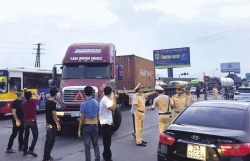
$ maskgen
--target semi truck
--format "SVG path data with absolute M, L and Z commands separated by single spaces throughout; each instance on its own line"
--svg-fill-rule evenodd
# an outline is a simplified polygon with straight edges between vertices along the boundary
M 60 65 L 60 69 L 62 69 L 62 76 L 60 84 L 60 97 L 57 101 L 60 105 L 57 111 L 57 115 L 62 128 L 69 124 L 78 125 L 80 116 L 79 108 L 81 103 L 84 101 L 85 97 L 84 88 L 87 86 L 93 86 L 93 93 L 92 97 L 99 102 L 104 95 L 103 88 L 108 85 L 113 89 L 113 92 L 119 96 L 117 103 L 123 105 L 129 104 L 130 100 L 124 93 L 123 87 L 125 87 L 128 93 L 133 92 L 136 85 L 140 82 L 144 87 L 144 91 L 149 92 L 154 90 L 155 80 L 155 70 L 153 61 L 148 60 L 134 55 L 116 56 L 116 52 L 115 45 L 111 43 L 76 43 L 69 46 L 62 61 L 62 64 L 56 64 L 53 68 L 53 82 L 57 81 L 56 75 L 57 71 L 57 66 Z M 120 109 L 116 108 L 114 115 L 114 121 L 113 132 L 117 131 L 122 121 Z M 153 101 L 153 97 L 150 97 L 147 101 L 149 105 Z

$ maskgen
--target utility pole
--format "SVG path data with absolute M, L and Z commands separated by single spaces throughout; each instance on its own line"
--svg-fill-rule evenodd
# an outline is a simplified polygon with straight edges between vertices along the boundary
M 32 45 L 37 45 L 37 48 L 34 48 L 34 50 L 37 50 L 37 53 L 32 53 L 37 55 L 36 56 L 35 67 L 40 68 L 40 54 L 44 54 L 45 53 L 40 53 L 41 50 L 45 50 L 40 47 L 40 46 L 45 44 L 39 43 L 38 44 L 34 44 Z

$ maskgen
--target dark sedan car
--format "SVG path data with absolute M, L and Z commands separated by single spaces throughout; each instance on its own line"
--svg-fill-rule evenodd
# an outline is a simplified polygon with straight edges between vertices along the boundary
M 198 160 L 207 161 L 250 161 L 250 114 L 249 103 L 245 102 L 228 101 L 224 100 L 220 101 L 203 101 L 197 102 L 185 108 L 173 122 L 164 132 L 160 134 L 160 138 L 158 150 L 158 161 L 200 161 Z

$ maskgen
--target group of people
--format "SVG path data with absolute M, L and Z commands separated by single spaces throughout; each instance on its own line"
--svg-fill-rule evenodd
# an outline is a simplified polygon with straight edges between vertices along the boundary
M 85 155 L 86 161 L 91 161 L 91 155 L 90 151 L 91 147 L 91 141 L 94 149 L 95 161 L 100 161 L 100 153 L 98 143 L 98 120 L 99 120 L 101 127 L 102 133 L 102 137 L 104 149 L 102 155 L 105 161 L 112 161 L 111 142 L 111 140 L 112 128 L 114 124 L 113 117 L 113 112 L 115 111 L 116 107 L 116 100 L 118 96 L 112 92 L 112 88 L 109 86 L 107 86 L 103 89 L 104 95 L 99 104 L 93 97 L 92 99 L 92 94 L 93 88 L 90 86 L 85 86 L 84 90 L 86 97 L 85 101 L 81 104 L 80 109 L 80 113 L 81 113 L 78 131 L 78 137 L 83 138 L 84 142 L 85 151 Z
M 34 92 L 28 91 L 21 91 L 16 93 L 17 97 L 12 104 L 12 108 L 13 120 L 12 118 L 13 128 L 12 133 L 9 139 L 7 148 L 6 153 L 16 153 L 12 148 L 14 140 L 18 133 L 18 144 L 19 142 L 18 150 L 23 151 L 23 156 L 31 155 L 35 157 L 39 156 L 34 152 L 34 151 L 38 138 L 39 133 L 37 123 L 37 119 L 36 114 L 37 106 L 40 96 Z M 47 100 L 45 104 L 46 118 L 46 139 L 44 149 L 43 161 L 50 161 L 54 159 L 50 155 L 52 149 L 54 145 L 55 139 L 56 134 L 57 130 L 62 130 L 56 116 L 56 102 L 54 101 L 58 92 L 56 88 L 50 88 L 50 95 L 49 100 Z M 30 131 L 32 132 L 33 137 L 30 147 L 29 144 L 29 139 Z M 35 99 L 32 98 L 32 95 L 36 95 L 37 98 Z M 22 100 L 25 96 L 25 101 Z
M 185 94 L 183 94 L 183 86 L 179 84 L 177 85 L 176 86 L 176 94 L 171 97 L 171 98 L 168 96 L 163 94 L 164 90 L 161 86 L 155 86 L 155 91 L 147 93 L 143 93 L 143 87 L 140 83 L 134 89 L 135 93 L 127 93 L 126 89 L 124 87 L 124 90 L 125 94 L 129 96 L 132 101 L 131 111 L 133 119 L 133 123 L 134 131 L 132 134 L 136 141 L 136 145 L 139 146 L 146 146 L 147 142 L 142 139 L 142 137 L 144 122 L 145 110 L 154 110 L 158 107 L 158 112 L 159 132 L 162 133 L 165 129 L 171 122 L 171 120 L 175 117 L 187 106 L 194 102 L 194 97 L 190 92 L 190 87 L 188 86 L 185 87 Z M 154 95 L 155 93 L 157 97 L 154 100 L 152 106 L 147 108 L 145 106 L 145 102 L 147 98 L 151 95 Z

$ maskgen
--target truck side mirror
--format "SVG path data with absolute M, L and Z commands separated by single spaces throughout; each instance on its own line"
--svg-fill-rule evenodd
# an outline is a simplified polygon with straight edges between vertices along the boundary
M 118 65 L 118 80 L 123 80 L 123 66 L 122 65 Z

